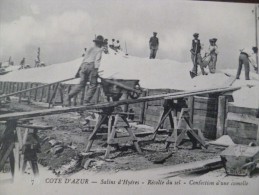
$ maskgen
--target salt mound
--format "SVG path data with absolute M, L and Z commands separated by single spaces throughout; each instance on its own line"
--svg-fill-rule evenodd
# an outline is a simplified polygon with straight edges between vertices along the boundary
M 211 88 L 226 87 L 232 82 L 237 70 L 230 70 L 230 69 L 219 71 L 214 74 L 204 75 L 200 75 L 192 79 L 189 74 L 192 67 L 192 62 L 182 63 L 171 60 L 167 60 L 142 58 L 131 56 L 126 56 L 123 52 L 115 53 L 110 50 L 110 54 L 104 54 L 101 64 L 100 70 L 100 74 L 103 78 L 126 79 L 135 79 L 140 80 L 140 87 L 152 89 L 168 89 L 187 90 Z M 78 70 L 82 61 L 82 57 L 68 62 L 50 65 L 50 66 L 13 71 L 5 75 L 0 76 L 0 81 L 27 82 L 52 83 L 74 77 Z M 242 86 L 242 89 L 233 93 L 234 99 L 235 100 L 234 104 L 238 106 L 257 108 L 259 107 L 259 93 L 258 95 L 259 87 L 259 82 L 258 75 L 251 73 L 252 80 L 248 81 L 243 80 L 242 75 L 240 80 L 236 80 L 233 85 L 236 86 Z M 66 82 L 72 84 L 77 84 L 79 79 L 74 79 L 74 80 Z M 248 88 L 247 85 L 254 85 L 255 87 Z M 226 73 L 233 76 L 233 77 L 226 76 Z
M 209 142 L 212 144 L 217 144 L 226 146 L 235 145 L 235 144 L 232 140 L 228 135 L 224 135 L 222 136 L 216 140 L 214 141 Z
M 234 92 L 233 91 L 233 96 L 234 100 L 233 105 L 241 107 L 254 108 L 258 109 L 259 107 L 259 82 L 257 82 L 257 85 L 253 86 L 243 86 L 241 89 Z

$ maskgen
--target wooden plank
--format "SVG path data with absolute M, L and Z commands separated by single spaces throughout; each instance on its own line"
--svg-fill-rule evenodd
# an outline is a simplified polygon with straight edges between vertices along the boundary
M 255 116 L 256 118 L 259 109 L 251 108 L 240 107 L 234 106 L 230 104 L 228 107 L 228 112 L 237 113 L 247 114 L 253 116 Z
M 32 90 L 29 91 L 28 100 L 28 104 L 32 103 L 31 102 Z M 28 87 L 29 85 L 29 88 L 31 88 L 33 87 L 33 83 L 29 83 Z
M 4 93 L 8 94 L 10 90 L 10 82 L 7 82 L 6 88 L 6 92 Z
M 238 121 L 227 120 L 226 123 L 227 121 L 227 127 L 236 128 L 244 129 L 255 130 L 256 132 L 258 125 L 249 123 L 246 123 Z
M 194 96 L 194 99 L 195 103 L 200 103 L 211 104 L 215 104 L 217 101 L 217 99 L 215 98 L 202 97 L 198 96 Z
M 193 97 L 189 97 L 188 100 L 189 116 L 190 116 L 189 119 L 191 123 L 193 123 L 194 109 L 195 111 L 194 106 L 194 97 L 192 96 Z
M 231 120 L 238 121 L 242 122 L 255 124 L 259 124 L 259 118 L 257 118 L 253 116 L 246 114 L 241 114 L 233 113 L 229 112 L 227 115 L 227 120 Z
M 2 93 L 5 94 L 6 90 L 7 82 L 4 82 L 3 87 Z
M 45 87 L 42 87 L 41 89 L 41 93 L 40 102 L 42 102 L 45 94 Z
M 37 99 L 38 89 L 37 87 L 40 85 L 37 83 L 35 83 L 36 89 L 35 90 L 34 97 L 34 101 L 38 100 Z
M 21 103 L 22 97 L 22 93 L 19 93 L 19 98 L 18 102 Z M 25 84 L 21 83 L 20 85 L 20 89 L 18 90 L 22 90 L 23 89 L 23 85 Z
M 253 130 L 245 129 L 236 128 L 228 127 L 227 130 L 228 135 L 233 136 L 239 137 L 241 138 L 252 139 L 256 140 L 257 134 L 257 130 Z
M 44 130 L 49 130 L 53 128 L 52 126 L 38 125 L 30 125 L 22 124 L 18 124 L 17 127 L 27 128 L 31 129 Z
M 140 118 L 140 124 L 144 124 L 145 119 L 146 109 L 147 105 L 146 102 L 142 102 L 144 103 L 140 103 L 142 104 L 141 109 L 140 116 L 139 120 Z M 145 97 L 147 93 L 145 90 L 143 93 L 142 91 L 142 97 Z
M 193 115 L 194 117 L 194 115 L 198 115 L 203 117 L 207 117 L 216 118 L 217 116 L 217 112 L 213 111 L 211 111 L 201 110 L 195 109 Z
M 51 87 L 53 86 L 49 85 L 47 88 L 47 94 L 46 103 L 49 103 L 51 95 Z
M 216 126 L 217 122 L 217 118 L 215 117 L 216 118 L 212 117 L 214 118 L 210 117 L 205 117 L 198 115 L 194 115 L 194 119 L 193 120 L 195 124 L 196 121 L 200 121 L 201 122 L 215 124 Z
M 192 96 L 192 95 L 196 94 L 219 93 L 223 93 L 227 91 L 232 91 L 240 89 L 240 87 L 228 87 L 226 88 L 219 88 L 208 90 L 196 90 L 185 92 L 180 92 L 172 94 L 164 94 L 152 96 L 141 97 L 138 99 L 134 99 L 122 100 L 114 102 L 110 102 L 102 103 L 94 105 L 89 105 L 81 106 L 66 108 L 58 108 L 46 110 L 40 110 L 27 112 L 17 113 L 12 113 L 0 115 L 0 120 L 7 120 L 14 119 L 27 118 L 41 116 L 71 112 L 88 110 L 99 109 L 114 107 L 122 105 L 149 101 L 166 98 L 167 100 L 170 96 L 170 99 L 176 99 L 184 97 Z
M 217 103 L 210 104 L 204 103 L 202 103 L 194 102 L 194 109 L 205 110 L 212 111 L 216 111 L 218 107 Z
M 217 138 L 218 138 L 225 134 L 225 128 L 224 130 L 225 124 L 226 114 L 226 110 L 227 100 L 225 96 L 219 96 L 218 101 L 218 107 L 217 124 L 217 135 L 216 133 Z
M 0 160 L 0 172 L 2 170 L 5 163 L 7 159 L 12 151 L 14 147 L 15 146 L 13 142 L 11 143 L 10 144 L 7 148 L 7 149 Z

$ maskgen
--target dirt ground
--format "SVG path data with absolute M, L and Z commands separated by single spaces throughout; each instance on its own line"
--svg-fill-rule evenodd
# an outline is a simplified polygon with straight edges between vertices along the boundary
M 215 158 L 220 152 L 224 150 L 224 147 L 215 146 L 211 146 L 207 149 L 203 148 L 193 149 L 191 142 L 187 141 L 182 144 L 176 152 L 171 144 L 169 150 L 166 150 L 165 141 L 168 135 L 167 133 L 159 134 L 155 141 L 150 141 L 152 136 L 150 135 L 138 137 L 139 144 L 144 154 L 138 154 L 134 148 L 131 142 L 125 142 L 119 143 L 119 149 L 115 148 L 112 149 L 109 159 L 103 159 L 106 147 L 107 133 L 105 127 L 94 142 L 90 153 L 84 153 L 84 150 L 88 142 L 88 138 L 92 131 L 91 129 L 87 129 L 84 123 L 84 119 L 87 114 L 82 117 L 79 113 L 67 113 L 65 114 L 54 115 L 36 118 L 35 118 L 30 122 L 33 124 L 48 126 L 52 127 L 52 129 L 46 130 L 42 130 L 38 132 L 41 148 L 38 154 L 38 162 L 58 175 L 63 175 L 75 173 L 83 169 L 96 172 L 116 172 L 126 170 L 141 170 L 185 163 Z M 46 106 L 22 103 L 22 104 L 12 102 L 2 106 L 0 111 L 9 112 L 32 111 L 30 110 L 46 109 Z M 133 130 L 136 134 L 140 132 L 150 132 L 150 128 L 143 126 L 134 125 Z M 120 134 L 124 134 L 123 128 L 119 129 Z

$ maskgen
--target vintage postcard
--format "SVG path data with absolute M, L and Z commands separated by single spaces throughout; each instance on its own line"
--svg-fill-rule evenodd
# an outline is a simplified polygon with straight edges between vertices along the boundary
M 0 194 L 4 195 L 109 194 L 181 194 L 185 195 L 216 194 L 259 194 L 259 93 L 258 38 L 259 4 L 230 2 L 161 0 L 0 0 Z

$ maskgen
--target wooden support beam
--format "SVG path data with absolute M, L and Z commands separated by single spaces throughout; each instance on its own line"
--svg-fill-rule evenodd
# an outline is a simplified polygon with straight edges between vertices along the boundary
M 40 102 L 42 102 L 45 94 L 45 87 L 42 87 L 41 89 L 41 93 Z
M 36 85 L 36 87 L 34 95 L 34 101 L 38 100 L 37 99 L 38 89 L 37 87 L 39 86 L 39 83 L 34 84 Z
M 49 103 L 51 94 L 51 87 L 53 86 L 49 85 L 47 88 L 47 96 L 46 103 Z
M 59 85 L 59 83 L 57 83 L 56 85 L 55 83 L 54 90 L 51 97 L 49 101 L 49 108 L 52 106 L 54 106 L 57 92 Z
M 194 108 L 194 97 L 192 96 L 188 98 L 188 105 L 190 118 L 190 122 L 193 123 Z
M 253 116 L 247 114 L 243 114 L 231 113 L 229 112 L 227 115 L 227 120 L 231 120 L 238 121 L 246 123 L 257 124 L 258 126 L 259 122 L 259 118 L 257 118 Z
M 226 133 L 225 130 L 225 124 L 226 116 L 227 112 L 226 114 L 227 98 L 224 96 L 219 96 L 218 99 L 218 106 L 217 123 L 217 130 L 216 137 L 218 138 L 225 134 Z
M 144 124 L 145 120 L 145 114 L 147 106 L 147 104 L 148 103 L 144 102 L 143 101 L 140 115 L 140 124 Z M 145 97 L 147 95 L 147 91 L 145 91 L 144 93 L 143 91 L 142 97 Z
M 156 100 L 165 99 L 163 98 L 170 99 L 177 99 L 181 98 L 200 94 L 215 93 L 223 93 L 227 91 L 232 91 L 240 89 L 240 87 L 227 87 L 227 88 L 204 90 L 203 91 L 197 90 L 173 93 L 157 95 L 151 96 L 141 97 L 138 99 L 134 99 L 122 100 L 114 102 L 110 102 L 102 103 L 94 105 L 89 105 L 81 106 L 66 108 L 59 108 L 44 110 L 31 111 L 29 112 L 12 113 L 0 115 L 0 121 L 3 120 L 8 120 L 13 119 L 15 120 L 23 118 L 28 118 L 41 116 L 57 114 L 69 112 L 75 112 L 88 110 L 99 109 L 116 107 L 121 105 L 138 103 L 143 102 Z M 169 96 L 170 98 L 167 97 Z

